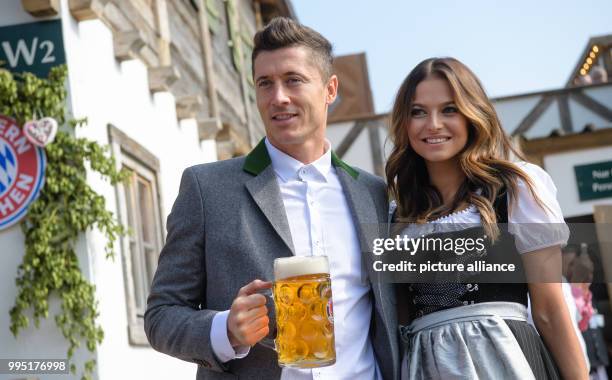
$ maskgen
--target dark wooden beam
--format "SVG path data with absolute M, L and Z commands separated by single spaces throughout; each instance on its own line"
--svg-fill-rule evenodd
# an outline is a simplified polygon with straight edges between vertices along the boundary
M 550 106 L 554 99 L 554 97 L 550 96 L 544 96 L 519 124 L 519 125 L 511 135 L 517 135 L 525 133 L 537 120 L 546 110 Z
M 368 128 L 372 158 L 374 173 L 375 174 L 381 177 L 384 177 L 384 171 L 383 156 L 379 133 L 380 133 L 378 125 L 369 125 Z
M 367 123 L 363 122 L 357 121 L 350 130 L 347 134 L 342 140 L 335 151 L 335 152 L 339 158 L 343 157 L 354 142 L 365 127 Z
M 612 111 L 611 109 L 585 94 L 581 92 L 575 92 L 570 94 L 574 100 L 586 108 L 590 110 L 608 121 L 612 121 Z
M 562 129 L 567 133 L 573 132 L 571 116 L 569 106 L 568 95 L 559 95 L 557 99 L 559 109 L 559 113 L 561 124 Z
M 608 51 L 603 54 L 604 67 L 606 70 L 608 77 L 608 81 L 612 81 L 612 47 L 611 49 L 607 49 L 607 50 Z
M 21 0 L 22 8 L 33 16 L 37 17 L 41 17 L 57 15 L 59 12 L 59 0 Z
M 605 128 L 586 133 L 575 133 L 570 135 L 553 137 L 545 137 L 528 140 L 524 140 L 521 145 L 523 151 L 528 157 L 539 156 L 543 156 L 551 154 L 558 153 L 603 147 L 612 145 L 612 128 Z

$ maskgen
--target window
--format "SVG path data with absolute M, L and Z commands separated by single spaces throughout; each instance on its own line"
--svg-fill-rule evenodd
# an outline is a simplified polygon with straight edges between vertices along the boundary
M 143 319 L 150 287 L 157 265 L 158 258 L 163 244 L 163 230 L 160 205 L 158 180 L 159 174 L 159 162 L 157 158 L 114 126 L 108 126 L 114 155 L 118 165 L 130 173 L 127 182 L 117 185 L 117 195 L 119 214 L 122 223 L 130 228 L 130 234 L 124 237 L 122 243 L 122 257 L 128 315 L 128 327 L 130 344 L 138 345 L 148 345 L 144 330 L 144 324 Z
M 156 210 L 158 206 L 156 201 L 157 191 L 155 184 L 155 173 L 125 155 L 122 159 L 124 168 L 131 173 L 128 183 L 124 185 L 125 198 L 127 209 L 127 223 L 131 231 L 129 238 L 129 246 L 132 259 L 132 271 L 137 311 L 139 315 L 143 315 L 146 308 L 146 300 L 157 264 L 157 260 L 161 246 L 161 232 Z

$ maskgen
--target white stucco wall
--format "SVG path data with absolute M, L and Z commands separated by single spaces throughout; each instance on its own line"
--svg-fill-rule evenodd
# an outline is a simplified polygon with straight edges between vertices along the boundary
M 57 327 L 52 317 L 59 308 L 59 303 L 57 297 L 52 297 L 50 304 L 50 318 L 41 320 L 39 328 L 35 328 L 32 322 L 29 328 L 20 332 L 16 339 L 9 330 L 10 322 L 9 310 L 13 307 L 17 292 L 15 283 L 18 267 L 21 264 L 24 252 L 24 237 L 18 224 L 0 231 L 0 358 L 9 359 L 65 359 L 68 346 Z M 5 26 L 30 22 L 40 21 L 23 11 L 20 0 L 3 0 L 0 4 L 0 26 Z M 80 262 L 84 267 L 88 266 L 85 248 L 85 241 L 84 237 L 77 243 Z M 86 353 L 81 350 L 76 353 L 73 362 L 82 367 Z M 11 380 L 25 377 L 16 375 L 0 374 L 0 380 Z M 62 376 L 47 376 L 39 375 L 39 379 L 56 379 Z
M 374 167 L 369 134 L 368 129 L 363 129 L 357 138 L 342 158 L 348 164 L 354 166 L 374 174 Z M 326 135 L 331 144 L 332 148 L 336 149 L 352 128 L 355 122 L 344 122 L 342 123 L 334 123 L 327 126 Z M 379 127 L 377 130 L 379 135 L 379 139 L 384 159 L 388 157 L 394 145 L 388 139 L 388 134 L 385 128 Z
M 537 96 L 535 97 L 521 98 L 503 101 L 495 101 L 493 104 L 500 120 L 503 128 L 507 134 L 512 133 L 519 125 L 523 119 L 533 107 L 537 104 L 541 97 Z
M 347 164 L 358 167 L 371 173 L 373 173 L 374 169 L 370 145 L 370 141 L 367 129 L 363 129 L 346 153 L 342 158 Z M 352 122 L 345 123 L 339 123 L 328 125 L 326 133 L 327 137 L 331 143 L 332 149 L 337 149 L 338 146 L 353 127 L 354 123 Z
M 195 120 L 176 121 L 174 97 L 168 93 L 150 94 L 146 66 L 135 60 L 119 63 L 114 59 L 112 34 L 104 24 L 96 20 L 77 23 L 69 14 L 66 0 L 62 0 L 62 22 L 67 63 L 69 68 L 69 84 L 70 108 L 76 118 L 88 117 L 89 125 L 76 133 L 80 137 L 86 137 L 104 144 L 108 143 L 108 124 L 114 125 L 157 157 L 160 162 L 160 184 L 162 216 L 164 223 L 178 192 L 182 170 L 190 165 L 217 160 L 214 141 L 199 142 Z M 194 379 L 197 366 L 159 353 L 150 348 L 130 346 L 128 342 L 125 288 L 121 253 L 118 248 L 115 261 L 105 259 L 103 235 L 96 231 L 92 231 L 83 236 L 78 246 L 78 252 L 85 274 L 95 283 L 100 312 L 98 321 L 105 331 L 105 338 L 97 353 L 97 379 Z M 23 255 L 23 236 L 18 226 L 0 232 L 0 252 L 3 256 L 0 268 L 0 358 L 65 358 L 67 346 L 56 327 L 52 317 L 42 323 L 40 329 L 31 328 L 23 332 L 16 341 L 8 329 L 10 321 L 8 312 L 16 296 L 15 278 L 17 269 Z M 22 11 L 20 0 L 3 0 L 0 6 L 0 26 L 35 20 Z M 105 197 L 108 209 L 117 213 L 115 189 L 96 175 L 90 175 L 90 184 Z M 59 377 L 39 375 L 39 379 L 55 379 Z M 14 376 L 0 375 L 0 380 L 16 378 Z M 82 359 L 77 358 L 77 365 L 82 367 Z
M 603 148 L 582 150 L 565 153 L 553 154 L 544 157 L 544 168 L 551 176 L 557 188 L 557 198 L 561 206 L 565 218 L 570 217 L 591 214 L 593 213 L 593 206 L 597 204 L 612 204 L 612 198 L 608 198 L 589 201 L 580 201 L 575 177 L 574 166 L 600 162 L 605 161 L 609 161 L 612 157 L 612 146 Z

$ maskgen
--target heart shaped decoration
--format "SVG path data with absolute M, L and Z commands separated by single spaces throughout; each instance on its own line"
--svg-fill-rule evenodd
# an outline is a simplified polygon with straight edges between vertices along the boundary
M 50 117 L 45 117 L 41 119 L 29 121 L 24 124 L 23 131 L 28 140 L 33 144 L 40 147 L 43 147 L 53 142 L 57 132 L 58 124 L 54 118 Z

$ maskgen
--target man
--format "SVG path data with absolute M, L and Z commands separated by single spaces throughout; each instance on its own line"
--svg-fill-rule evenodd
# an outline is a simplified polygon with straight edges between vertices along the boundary
M 336 99 L 338 80 L 332 73 L 331 44 L 318 33 L 289 19 L 277 18 L 255 36 L 255 47 L 252 56 L 257 105 L 266 129 L 266 136 L 248 156 L 189 168 L 184 172 L 178 196 L 168 220 L 167 242 L 161 253 L 145 316 L 145 328 L 149 341 L 155 349 L 181 359 L 199 363 L 197 379 L 352 379 L 394 379 L 398 377 L 398 349 L 393 294 L 389 285 L 367 279 L 367 266 L 371 265 L 368 243 L 372 238 L 363 225 L 385 222 L 387 207 L 384 184 L 381 179 L 350 167 L 334 155 L 325 136 L 327 107 Z M 275 351 L 256 343 L 268 335 L 275 322 L 268 314 L 265 297 L 258 293 L 271 286 L 272 272 L 274 258 L 293 255 L 328 255 L 333 295 L 337 361 L 333 366 L 304 370 L 278 367 Z

